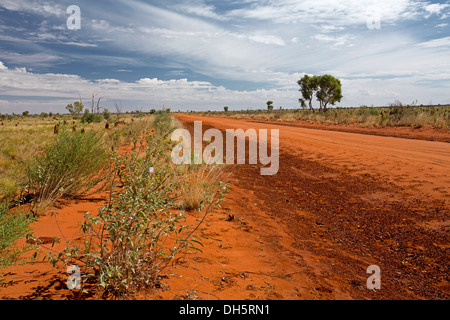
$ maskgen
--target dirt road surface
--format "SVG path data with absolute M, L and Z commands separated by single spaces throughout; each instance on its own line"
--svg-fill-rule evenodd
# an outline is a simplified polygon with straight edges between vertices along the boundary
M 227 234 L 231 228 L 223 229 L 219 226 L 206 228 L 204 232 L 214 233 L 212 237 L 229 244 L 230 249 L 217 256 L 230 270 L 223 272 L 232 284 L 216 279 L 225 288 L 215 291 L 221 298 L 234 287 L 235 295 L 244 298 L 307 299 L 446 299 L 450 298 L 449 271 L 449 256 L 450 147 L 449 143 L 313 129 L 225 118 L 217 118 L 176 115 L 179 120 L 192 130 L 193 121 L 202 121 L 204 130 L 209 128 L 226 129 L 280 129 L 280 171 L 274 176 L 261 176 L 259 167 L 250 165 L 237 165 L 231 182 L 232 188 L 223 205 L 223 214 L 232 213 L 235 217 L 231 224 L 240 231 L 245 230 L 241 235 Z M 366 282 L 370 274 L 365 272 L 370 265 L 378 265 L 381 271 L 381 290 L 368 290 Z M 218 264 L 211 259 L 210 265 Z

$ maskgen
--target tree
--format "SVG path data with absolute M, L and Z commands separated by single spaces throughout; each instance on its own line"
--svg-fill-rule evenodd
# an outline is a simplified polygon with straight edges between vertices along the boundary
M 314 109 L 312 105 L 312 98 L 313 100 L 315 94 L 318 89 L 318 77 L 316 76 L 310 76 L 306 75 L 298 81 L 297 82 L 300 87 L 299 91 L 301 92 L 303 98 L 299 99 L 300 104 L 301 103 L 303 109 L 306 105 L 306 101 L 309 101 L 309 109 L 314 111 Z
M 81 102 L 77 101 L 73 103 L 75 104 L 68 104 L 66 107 L 66 108 L 70 113 L 70 114 L 74 115 L 78 115 L 82 113 L 84 106 Z
M 106 108 L 104 108 L 103 113 L 102 112 L 104 118 L 108 121 L 111 117 L 111 115 L 110 111 Z
M 301 105 L 301 107 L 302 109 L 306 109 L 307 107 L 305 100 L 301 98 L 299 98 L 299 102 Z
M 228 112 L 228 106 L 225 106 L 224 109 L 225 112 Z
M 118 117 L 121 115 L 122 111 L 122 107 L 120 106 L 116 103 L 114 104 L 116 111 L 116 113 Z
M 309 101 L 309 109 L 314 110 L 312 103 L 313 98 L 316 97 L 320 104 L 320 111 L 326 111 L 329 104 L 335 105 L 336 102 L 340 102 L 343 96 L 342 95 L 341 83 L 340 80 L 330 75 L 312 76 L 313 77 L 306 75 L 297 82 L 300 87 L 299 91 L 302 93 L 302 98 L 298 99 L 302 107 L 302 108 L 306 108 L 306 101 Z
M 71 114 L 75 114 L 75 110 L 73 104 L 68 104 L 66 107 L 66 108 L 69 112 Z
M 318 77 L 318 90 L 316 94 L 317 99 L 320 103 L 320 109 L 326 111 L 328 104 L 334 105 L 336 102 L 340 102 L 343 96 L 342 95 L 341 83 L 340 80 L 330 75 L 324 75 Z
M 25 111 L 21 114 L 23 114 L 23 116 L 28 116 L 29 115 L 29 111 Z
M 268 101 L 266 102 L 268 111 L 272 111 L 273 109 L 273 101 Z
M 99 106 L 100 104 L 100 100 L 104 97 L 99 97 L 97 103 L 97 114 L 101 113 L 100 112 L 100 108 Z

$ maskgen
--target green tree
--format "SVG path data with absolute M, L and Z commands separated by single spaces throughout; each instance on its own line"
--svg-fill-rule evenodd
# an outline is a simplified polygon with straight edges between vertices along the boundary
M 225 106 L 224 109 L 225 112 L 228 112 L 228 106 Z
M 320 102 L 320 110 L 326 111 L 328 104 L 334 105 L 336 102 L 340 102 L 343 97 L 342 93 L 341 84 L 340 80 L 330 75 L 324 75 L 318 77 L 318 90 L 316 93 L 317 100 Z
M 306 99 L 300 98 L 299 99 L 299 103 L 301 104 L 301 108 L 304 109 L 308 108 L 307 107 L 305 100 Z
M 77 101 L 73 103 L 75 104 L 68 104 L 66 107 L 67 110 L 73 115 L 77 115 L 81 114 L 84 108 L 84 106 L 81 102 Z
M 309 109 L 314 110 L 312 103 L 313 98 L 316 97 L 320 104 L 320 111 L 326 111 L 329 104 L 333 105 L 337 102 L 340 102 L 343 96 L 342 95 L 341 83 L 340 80 L 330 75 L 312 76 L 305 75 L 304 77 L 297 82 L 300 87 L 299 91 L 301 92 L 302 96 L 299 101 L 303 109 L 307 108 L 306 101 L 310 102 L 309 103 Z
M 309 108 L 310 110 L 314 110 L 313 106 L 312 105 L 312 98 L 313 100 L 315 94 L 318 89 L 318 76 L 312 76 L 306 75 L 298 81 L 297 82 L 300 87 L 299 91 L 301 92 L 303 98 L 299 99 L 300 104 L 301 102 L 302 108 L 306 108 L 306 101 L 309 101 Z
M 29 111 L 25 111 L 21 114 L 23 114 L 23 116 L 28 116 L 29 115 Z
M 111 117 L 111 115 L 110 111 L 106 108 L 104 108 L 103 113 L 103 117 L 106 118 L 104 119 L 108 121 Z
M 273 101 L 268 101 L 266 102 L 268 111 L 272 111 L 273 109 Z

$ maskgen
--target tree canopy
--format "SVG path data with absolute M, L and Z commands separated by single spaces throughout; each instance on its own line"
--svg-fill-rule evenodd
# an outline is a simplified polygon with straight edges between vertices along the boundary
M 71 113 L 69 114 L 76 115 L 81 114 L 83 110 L 84 106 L 81 102 L 77 101 L 73 103 L 75 104 L 68 104 L 66 107 L 66 109 Z
M 340 102 L 343 96 L 342 95 L 341 83 L 340 80 L 330 75 L 312 76 L 306 75 L 297 82 L 300 87 L 299 91 L 301 92 L 303 98 L 300 98 L 299 101 L 303 107 L 301 108 L 306 108 L 306 101 L 309 101 L 309 110 L 314 110 L 312 103 L 314 96 L 320 104 L 320 111 L 326 111 L 329 104 L 333 105 L 337 102 Z

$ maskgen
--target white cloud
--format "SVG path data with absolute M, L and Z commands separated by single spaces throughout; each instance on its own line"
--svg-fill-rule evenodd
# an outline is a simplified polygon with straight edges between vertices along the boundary
M 70 41 L 68 42 L 62 42 L 62 44 L 75 46 L 82 47 L 98 47 L 98 45 L 96 44 L 87 43 L 79 42 L 74 42 Z
M 186 78 L 167 80 L 162 80 L 155 78 L 143 78 L 133 82 L 126 82 L 115 79 L 100 79 L 92 82 L 76 75 L 58 74 L 38 74 L 30 72 L 23 68 L 7 69 L 0 61 L 0 95 L 8 95 L 20 97 L 22 99 L 10 101 L 10 106 L 20 106 L 32 112 L 36 111 L 44 105 L 57 112 L 64 112 L 64 106 L 73 100 L 78 100 L 78 91 L 82 96 L 83 100 L 88 101 L 93 92 L 103 97 L 104 107 L 112 108 L 115 101 L 125 101 L 128 107 L 137 106 L 151 107 L 152 103 L 181 108 L 194 107 L 211 109 L 215 107 L 223 108 L 224 105 L 245 107 L 263 107 L 268 98 L 278 97 L 277 102 L 285 104 L 295 104 L 297 92 L 293 90 L 264 90 L 244 91 L 230 90 L 220 86 L 215 86 L 208 82 L 200 81 L 190 81 Z M 35 101 L 35 97 L 42 97 Z
M 284 46 L 285 44 L 284 40 L 281 38 L 277 36 L 272 35 L 256 34 L 250 34 L 252 35 L 248 35 L 248 39 L 255 42 L 266 44 L 273 44 L 281 46 Z
M 431 18 L 442 18 L 448 11 L 447 5 L 432 6 L 430 2 L 417 0 L 368 0 L 364 1 L 348 0 L 272 0 L 260 1 L 246 0 L 242 9 L 219 13 L 213 5 L 199 0 L 183 0 L 181 5 L 173 6 L 173 0 L 163 8 L 136 0 L 117 0 L 111 10 L 104 10 L 104 5 L 93 6 L 84 11 L 82 35 L 90 37 L 64 38 L 65 32 L 52 34 L 55 27 L 46 24 L 27 39 L 16 39 L 5 33 L 0 38 L 29 46 L 54 41 L 61 44 L 83 47 L 97 47 L 99 54 L 63 53 L 74 62 L 89 58 L 89 62 L 124 72 L 145 62 L 144 57 L 162 59 L 165 66 L 175 66 L 173 77 L 182 78 L 169 81 L 160 80 L 149 74 L 134 82 L 126 82 L 116 79 L 100 79 L 92 82 L 76 76 L 47 74 L 41 75 L 0 66 L 0 82 L 16 94 L 76 98 L 77 88 L 87 96 L 94 90 L 112 99 L 142 103 L 153 101 L 169 104 L 226 105 L 256 106 L 270 99 L 283 106 L 297 106 L 298 92 L 296 82 L 304 73 L 315 74 L 331 73 L 345 82 L 343 104 L 384 104 L 394 96 L 408 96 L 417 92 L 423 100 L 428 89 L 435 102 L 445 101 L 446 95 L 437 91 L 448 85 L 450 62 L 448 54 L 449 37 L 425 41 L 410 29 L 403 28 L 399 23 L 408 20 Z M 0 56 L 5 63 L 30 67 L 49 66 L 64 61 L 54 52 L 33 50 L 40 53 L 21 55 L 10 52 L 1 52 Z M 259 83 L 268 90 L 231 90 L 205 82 L 187 80 L 190 71 L 220 80 Z M 31 12 L 30 4 L 37 3 L 42 6 L 33 12 L 51 12 L 42 1 L 7 0 L 0 5 Z M 376 13 L 382 18 L 382 29 L 369 31 L 366 26 L 367 18 Z M 441 82 L 431 89 L 418 84 L 434 80 Z M 109 52 L 102 51 L 102 44 L 108 45 Z M 115 48 L 124 54 L 112 56 Z M 39 91 L 39 82 L 38 78 L 44 86 Z M 436 26 L 445 27 L 446 22 Z
M 446 47 L 450 46 L 450 36 L 448 37 L 441 38 L 430 40 L 425 42 L 419 43 L 419 46 L 431 48 L 438 47 Z
M 395 1 L 387 0 L 325 0 L 321 1 L 311 0 L 295 1 L 297 0 L 269 0 L 267 1 L 251 1 L 252 5 L 241 9 L 236 9 L 229 13 L 230 16 L 251 19 L 271 21 L 275 23 L 332 23 L 335 25 L 347 25 L 364 24 L 370 16 L 375 14 L 380 15 L 385 23 L 390 23 L 406 19 L 412 19 L 418 17 L 424 9 L 425 2 L 417 0 L 399 0 Z
M 40 53 L 26 54 L 22 54 L 11 52 L 4 52 L 0 51 L 1 57 L 3 60 L 10 64 L 21 65 L 25 65 L 33 67 L 47 67 L 52 66 L 64 60 L 62 57 L 49 53 L 44 52 Z
M 52 15 L 60 17 L 66 14 L 64 7 L 59 4 L 52 2 L 36 0 L 2 0 L 0 6 L 8 10 L 13 11 L 17 11 L 30 12 L 44 15 L 45 16 L 50 16 Z
M 0 61 L 0 94 L 21 97 L 0 105 L 0 112 L 21 111 L 27 110 L 38 113 L 42 111 L 65 112 L 64 105 L 78 99 L 79 91 L 84 101 L 89 101 L 93 92 L 102 98 L 102 107 L 113 109 L 116 102 L 124 103 L 124 110 L 134 110 L 138 107 L 145 110 L 163 105 L 172 109 L 191 110 L 220 110 L 226 105 L 243 109 L 250 108 L 264 108 L 265 101 L 272 100 L 278 106 L 293 108 L 299 107 L 298 102 L 299 94 L 296 82 L 303 74 L 274 73 L 270 75 L 280 83 L 278 89 L 232 90 L 203 81 L 191 81 L 185 78 L 168 80 L 161 80 L 157 78 L 142 78 L 133 82 L 129 82 L 108 78 L 91 81 L 76 75 L 60 74 L 39 74 L 28 71 L 24 68 L 9 69 Z M 450 86 L 450 73 L 449 69 L 450 61 L 427 65 L 430 69 L 429 73 L 412 72 L 404 75 L 401 65 L 397 77 L 383 78 L 383 76 L 392 72 L 377 72 L 368 71 L 367 75 L 361 74 L 358 68 L 354 70 L 343 65 L 332 73 L 340 76 L 343 86 L 344 99 L 341 105 L 354 106 L 365 104 L 384 105 L 396 99 L 407 102 L 418 99 L 420 103 L 428 104 L 430 95 L 435 103 L 445 103 L 450 97 L 445 89 Z M 423 86 L 426 81 L 441 80 L 441 85 Z M 379 65 L 375 58 L 371 63 L 375 66 Z M 437 68 L 442 68 L 441 72 L 436 72 Z M 414 57 L 406 57 L 407 60 Z M 396 63 L 400 61 L 400 56 Z
M 225 16 L 219 15 L 215 12 L 215 6 L 205 4 L 205 2 L 201 0 L 192 0 L 185 3 L 173 5 L 173 9 L 179 12 L 188 14 L 220 21 L 225 21 L 230 19 Z
M 347 34 L 345 35 L 334 36 L 326 34 L 319 34 L 312 37 L 312 38 L 319 41 L 322 41 L 331 43 L 335 46 L 339 46 L 350 45 L 349 42 L 353 37 Z
M 433 3 L 435 4 L 426 5 L 425 10 L 430 14 L 426 16 L 428 17 L 434 14 L 438 15 L 445 9 L 450 7 L 450 5 L 449 4 L 445 4 Z

